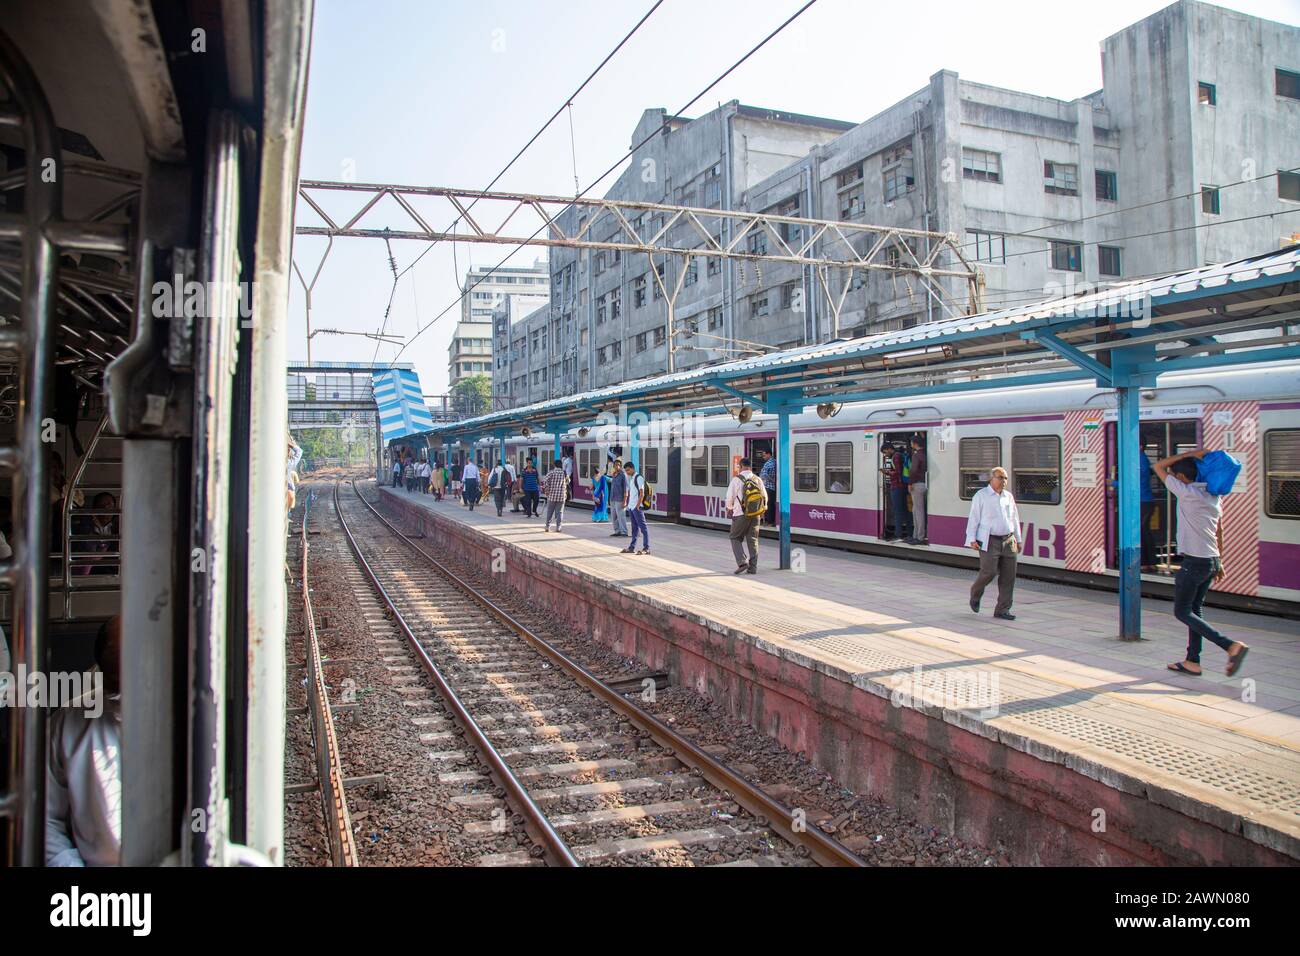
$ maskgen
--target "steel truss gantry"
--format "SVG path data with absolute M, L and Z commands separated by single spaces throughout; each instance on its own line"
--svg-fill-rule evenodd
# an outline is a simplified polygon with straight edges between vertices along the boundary
M 306 180 L 299 182 L 299 196 L 324 224 L 296 226 L 296 235 L 325 236 L 330 242 L 321 258 L 322 267 L 335 238 L 406 239 L 555 247 L 647 255 L 653 279 L 667 307 L 668 371 L 673 371 L 674 339 L 690 331 L 676 327 L 675 306 L 692 262 L 704 258 L 796 265 L 813 269 L 832 317 L 833 333 L 838 335 L 840 313 L 856 273 L 876 272 L 915 280 L 949 315 L 977 314 L 981 307 L 982 276 L 961 250 L 955 234 L 850 222 L 786 216 L 764 212 L 692 207 L 625 200 L 383 184 Z M 375 228 L 361 225 L 386 198 L 402 212 L 405 228 Z M 323 207 L 323 193 L 348 192 L 362 198 L 361 206 L 349 216 L 331 216 Z M 466 231 L 438 230 L 431 226 L 432 210 L 416 208 L 416 202 L 428 205 L 432 199 L 444 205 Z M 967 299 L 955 309 L 939 279 L 959 280 L 967 284 Z M 656 256 L 684 261 L 670 289 L 655 262 Z M 542 226 L 531 234 L 510 224 L 530 213 L 540 219 Z M 761 234 L 769 251 L 750 251 L 752 238 Z M 576 215 L 562 215 L 572 207 Z

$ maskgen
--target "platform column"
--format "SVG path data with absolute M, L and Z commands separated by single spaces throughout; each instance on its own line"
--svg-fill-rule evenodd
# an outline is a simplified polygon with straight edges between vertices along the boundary
M 506 460 L 505 431 L 500 429 L 495 432 L 495 436 L 497 440 L 498 447 L 499 461 L 493 464 L 503 464 Z
M 778 413 L 777 447 L 778 483 L 778 509 L 780 569 L 789 570 L 792 565 L 790 506 L 792 482 L 792 465 L 790 425 L 790 411 L 781 409 Z
M 1139 388 L 1135 386 L 1117 387 L 1118 418 L 1116 433 L 1116 444 L 1118 452 L 1117 490 L 1118 502 L 1118 559 L 1120 606 L 1120 640 L 1139 640 L 1141 628 L 1141 585 L 1140 570 L 1141 514 L 1140 491 L 1141 471 L 1138 456 L 1142 454 L 1139 424 Z
M 635 471 L 640 474 L 640 454 L 639 431 L 639 421 L 630 418 L 628 427 L 629 437 L 629 444 L 628 461 L 632 463 Z

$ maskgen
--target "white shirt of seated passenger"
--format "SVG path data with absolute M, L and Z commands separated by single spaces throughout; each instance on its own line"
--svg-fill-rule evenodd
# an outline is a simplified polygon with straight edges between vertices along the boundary
M 55 712 L 49 724 L 50 749 L 46 785 L 46 866 L 119 866 L 121 846 L 121 722 L 120 695 L 106 695 L 99 716 L 88 716 L 100 709 L 86 700 Z

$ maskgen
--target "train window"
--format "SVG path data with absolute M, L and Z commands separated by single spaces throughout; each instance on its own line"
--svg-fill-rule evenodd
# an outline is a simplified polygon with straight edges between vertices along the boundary
M 1053 504 L 1059 504 L 1061 500 L 1061 442 L 1059 436 L 1018 436 L 1012 438 L 1012 472 L 1015 497 L 1019 502 Z
M 794 474 L 795 490 L 803 492 L 816 492 L 818 488 L 819 452 L 819 445 L 815 443 L 800 443 L 795 445 L 794 452 Z
M 1271 517 L 1300 518 L 1300 429 L 1271 430 L 1265 434 L 1264 466 L 1266 487 L 1266 514 Z
M 826 446 L 825 461 L 825 483 L 827 492 L 849 494 L 852 490 L 852 464 L 853 442 L 828 442 Z
M 691 478 L 691 484 L 705 487 L 708 483 L 708 447 L 704 445 L 698 445 L 692 450 L 690 458 Z
M 647 482 L 654 484 L 658 482 L 658 476 L 659 450 L 656 448 L 647 448 L 643 450 L 642 473 Z
M 961 438 L 959 444 L 959 495 L 962 500 L 971 500 L 981 487 L 987 484 L 991 469 L 1001 464 L 1001 440 L 995 436 L 987 438 Z
M 711 484 L 715 487 L 726 487 L 730 484 L 731 458 L 731 451 L 729 445 L 716 445 L 711 447 Z

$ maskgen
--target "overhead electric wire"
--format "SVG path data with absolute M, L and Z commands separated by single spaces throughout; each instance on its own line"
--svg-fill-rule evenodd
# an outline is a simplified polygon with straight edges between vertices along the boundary
M 799 9 L 766 36 L 682 107 L 672 115 L 679 116 L 684 113 L 818 1 L 808 0 Z M 493 267 L 478 278 L 421 329 L 395 355 L 391 362 L 395 363 L 405 348 L 458 304 L 463 295 L 470 294 L 472 290 L 504 266 L 507 261 L 522 249 L 549 225 L 546 221 L 526 240 L 521 242 Z M 582 198 L 644 145 L 660 134 L 662 130 L 656 130 L 640 142 L 636 143 L 611 166 L 576 195 L 575 199 Z

